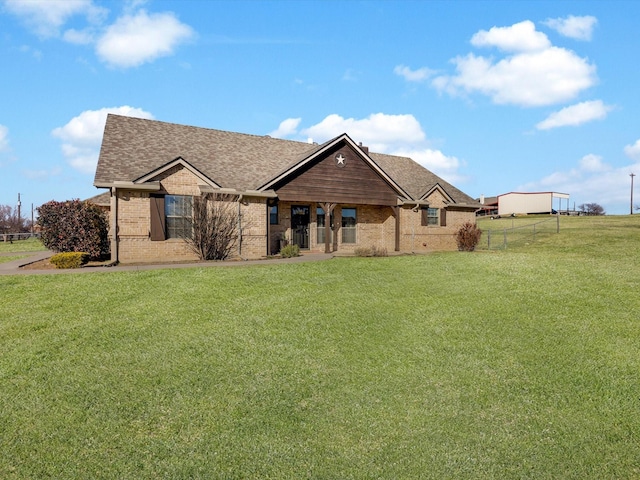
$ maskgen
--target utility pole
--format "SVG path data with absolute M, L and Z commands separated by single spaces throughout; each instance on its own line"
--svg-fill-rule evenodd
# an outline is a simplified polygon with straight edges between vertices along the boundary
M 633 213 L 633 186 L 635 174 L 634 173 L 630 173 L 631 181 L 631 194 L 630 211 L 631 216 Z
M 17 214 L 18 212 L 18 227 L 22 226 L 21 225 L 21 205 L 20 192 L 19 194 L 18 192 Z

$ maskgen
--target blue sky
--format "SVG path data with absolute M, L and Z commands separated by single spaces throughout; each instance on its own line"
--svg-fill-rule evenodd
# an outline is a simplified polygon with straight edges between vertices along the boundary
M 298 140 L 322 142 L 343 132 L 377 152 L 408 155 L 475 198 L 517 191 L 555 191 L 570 194 L 570 206 L 597 202 L 610 214 L 629 214 L 631 173 L 640 174 L 640 31 L 640 2 L 630 1 L 237 1 L 198 1 L 0 0 L 0 204 L 15 205 L 20 192 L 24 209 L 52 200 L 85 199 L 100 192 L 92 184 L 106 113 L 111 112 L 176 123 Z

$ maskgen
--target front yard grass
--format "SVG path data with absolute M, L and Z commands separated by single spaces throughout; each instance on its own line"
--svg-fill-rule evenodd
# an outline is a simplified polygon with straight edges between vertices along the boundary
M 3 263 L 7 263 L 16 260 L 22 259 L 27 257 L 27 255 L 0 255 L 0 264 Z
M 0 478 L 394 478 L 576 478 L 640 478 L 640 300 L 640 216 L 596 219 L 571 218 L 561 235 L 545 237 L 531 245 L 501 251 L 376 258 L 339 258 L 318 263 L 106 273 L 0 277 Z
M 46 250 L 41 241 L 37 238 L 33 237 L 28 239 L 22 240 L 16 240 L 9 242 L 2 241 L 2 236 L 0 236 L 0 254 L 5 253 L 22 252 L 26 252 L 41 251 Z

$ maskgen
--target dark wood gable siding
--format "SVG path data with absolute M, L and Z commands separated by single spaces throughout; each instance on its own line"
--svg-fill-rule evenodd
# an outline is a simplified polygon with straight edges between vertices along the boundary
M 394 189 L 382 178 L 348 145 L 343 145 L 328 152 L 320 159 L 296 174 L 295 178 L 289 178 L 274 187 L 279 199 L 283 201 L 300 202 L 328 202 L 344 204 L 397 205 L 397 195 Z M 336 157 L 341 154 L 345 159 L 344 167 L 337 166 Z

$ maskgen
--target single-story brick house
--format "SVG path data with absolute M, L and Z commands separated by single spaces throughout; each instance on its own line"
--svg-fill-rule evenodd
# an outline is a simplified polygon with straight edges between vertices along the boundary
M 369 152 L 368 148 L 356 143 L 345 133 L 322 144 L 307 143 L 168 123 L 110 114 L 107 119 L 94 182 L 95 187 L 110 189 L 110 231 L 112 260 L 126 263 L 196 259 L 195 255 L 172 226 L 182 225 L 180 216 L 190 215 L 187 209 L 175 208 L 196 197 L 208 193 L 223 193 L 237 205 L 240 232 L 233 256 L 249 260 L 277 254 L 282 236 L 300 246 L 302 252 L 352 252 L 358 247 L 375 247 L 389 251 L 408 252 L 456 249 L 454 233 L 462 223 L 475 220 L 475 212 L 480 206 L 478 202 L 409 158 Z

